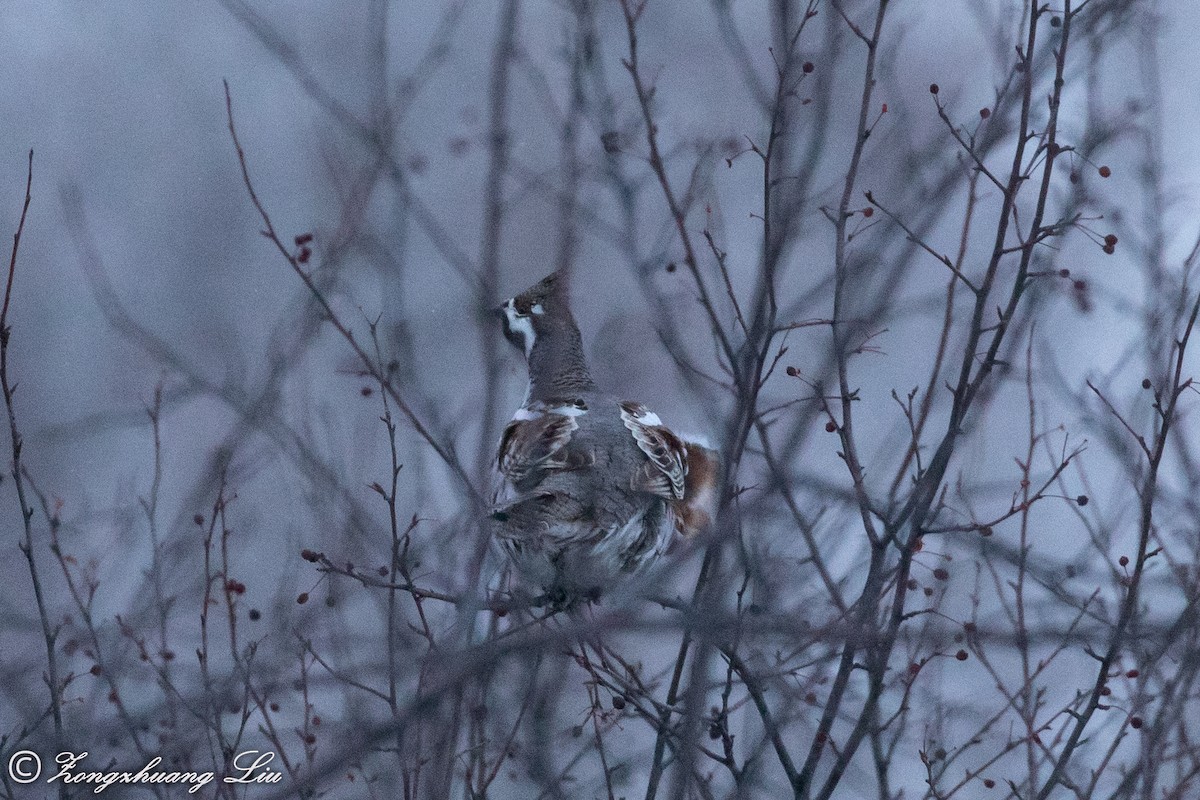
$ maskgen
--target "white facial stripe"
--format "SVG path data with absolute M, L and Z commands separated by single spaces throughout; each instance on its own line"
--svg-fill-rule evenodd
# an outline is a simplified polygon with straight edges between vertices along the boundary
M 580 408 L 574 405 L 565 405 L 549 409 L 549 413 L 569 417 L 576 417 L 585 415 L 587 412 L 587 408 Z
M 504 304 L 505 315 L 507 319 L 509 330 L 521 336 L 527 358 L 531 353 L 535 339 L 535 334 L 531 320 L 526 316 L 520 315 L 516 310 L 511 299 Z
M 545 308 L 539 303 L 532 306 L 531 311 L 532 315 L 542 316 L 545 312 Z

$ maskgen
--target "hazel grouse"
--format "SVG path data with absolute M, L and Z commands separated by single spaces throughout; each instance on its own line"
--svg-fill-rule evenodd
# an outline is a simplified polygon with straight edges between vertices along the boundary
M 718 454 L 698 442 L 688 441 L 664 426 L 657 415 L 639 403 L 623 402 L 601 391 L 592 379 L 585 360 L 580 333 L 570 311 L 564 276 L 557 271 L 500 306 L 505 337 L 525 354 L 530 379 L 525 400 L 504 429 L 499 445 L 498 464 L 504 483 L 492 516 L 497 523 L 496 536 L 524 581 L 543 590 L 538 601 L 562 608 L 598 594 L 627 575 L 643 570 L 665 552 L 675 536 L 691 537 L 711 523 L 717 501 Z

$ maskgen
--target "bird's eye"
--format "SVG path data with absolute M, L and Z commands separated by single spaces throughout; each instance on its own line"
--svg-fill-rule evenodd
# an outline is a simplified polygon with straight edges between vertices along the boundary
M 518 297 L 513 300 L 513 307 L 519 316 L 528 316 L 531 312 L 532 304 L 529 298 L 525 297 Z

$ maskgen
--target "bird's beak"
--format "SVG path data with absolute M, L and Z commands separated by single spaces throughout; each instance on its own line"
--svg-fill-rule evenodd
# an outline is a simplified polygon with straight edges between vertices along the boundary
M 498 318 L 503 319 L 506 317 L 506 307 L 510 301 L 506 301 L 496 306 L 492 310 L 492 314 Z

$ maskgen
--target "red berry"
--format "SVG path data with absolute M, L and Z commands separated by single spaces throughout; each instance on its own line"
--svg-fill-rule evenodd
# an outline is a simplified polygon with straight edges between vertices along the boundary
M 979 116 L 985 120 L 989 118 L 991 114 L 991 112 L 989 108 L 984 107 L 979 110 Z
M 1118 242 L 1118 237 L 1114 234 L 1109 233 L 1104 237 L 1104 241 L 1106 245 L 1115 246 Z
M 993 779 L 988 778 L 983 780 L 983 783 L 986 788 L 994 788 L 996 784 Z
M 199 526 L 202 526 L 204 523 L 204 516 L 200 514 L 196 514 L 193 518 L 194 523 Z
M 994 532 L 991 526 L 983 526 L 980 530 L 980 534 L 984 537 L 988 537 L 992 536 Z
M 1073 286 L 1076 291 L 1082 291 L 1086 290 L 1087 286 L 1086 281 L 1080 279 L 1074 281 Z
M 1086 495 L 1079 495 L 1076 499 L 1077 504 L 1081 507 L 1086 506 L 1089 501 L 1089 497 Z
M 1130 723 L 1131 727 L 1135 729 L 1139 729 L 1143 727 L 1143 722 L 1142 718 L 1134 716 L 1130 719 Z
M 936 95 L 940 92 L 940 88 L 937 83 L 930 84 L 929 90 L 931 94 Z
M 1115 245 L 1105 244 L 1101 247 L 1103 252 L 1110 255 L 1115 253 Z
M 936 579 L 945 581 L 949 578 L 949 574 L 947 570 L 940 567 L 933 570 L 933 574 Z
M 825 428 L 826 432 L 832 433 L 837 431 L 837 424 L 831 420 L 826 423 Z
M 930 587 L 924 587 L 923 593 L 926 597 L 930 597 L 934 594 L 934 590 Z
M 786 369 L 786 374 L 790 377 L 798 377 L 800 373 L 798 369 L 794 366 L 788 366 Z
M 102 674 L 102 668 L 98 664 L 94 664 L 90 669 L 90 674 L 94 676 L 98 676 Z
M 1139 670 L 1135 669 L 1130 669 L 1132 670 L 1127 671 L 1126 676 L 1131 679 L 1136 678 L 1140 675 Z
M 1118 562 L 1122 567 L 1127 566 L 1129 562 L 1129 560 L 1127 556 L 1122 555 L 1119 559 Z
M 1152 387 L 1152 383 L 1149 378 L 1145 378 L 1142 382 L 1142 388 L 1147 390 Z
M 813 72 L 815 68 L 813 62 L 805 62 L 802 67 L 803 73 L 808 74 Z
M 257 609 L 251 609 L 248 614 L 249 619 L 252 621 L 258 621 L 261 617 L 261 612 Z
M 967 650 L 961 649 L 955 655 L 956 659 L 960 661 L 964 661 L 968 659 L 968 655 Z
M 1112 173 L 1110 168 L 1106 165 L 1098 168 L 1099 175 L 1103 178 L 1106 178 L 1110 177 Z
M 1070 275 L 1070 270 L 1065 268 L 1059 270 L 1059 276 L 1062 278 L 1068 278 Z
M 298 595 L 296 602 L 299 604 L 304 604 L 308 602 L 309 596 L 307 592 L 305 592 Z
M 865 218 L 869 218 L 873 216 L 874 210 L 872 207 L 867 207 L 862 210 L 862 213 Z

